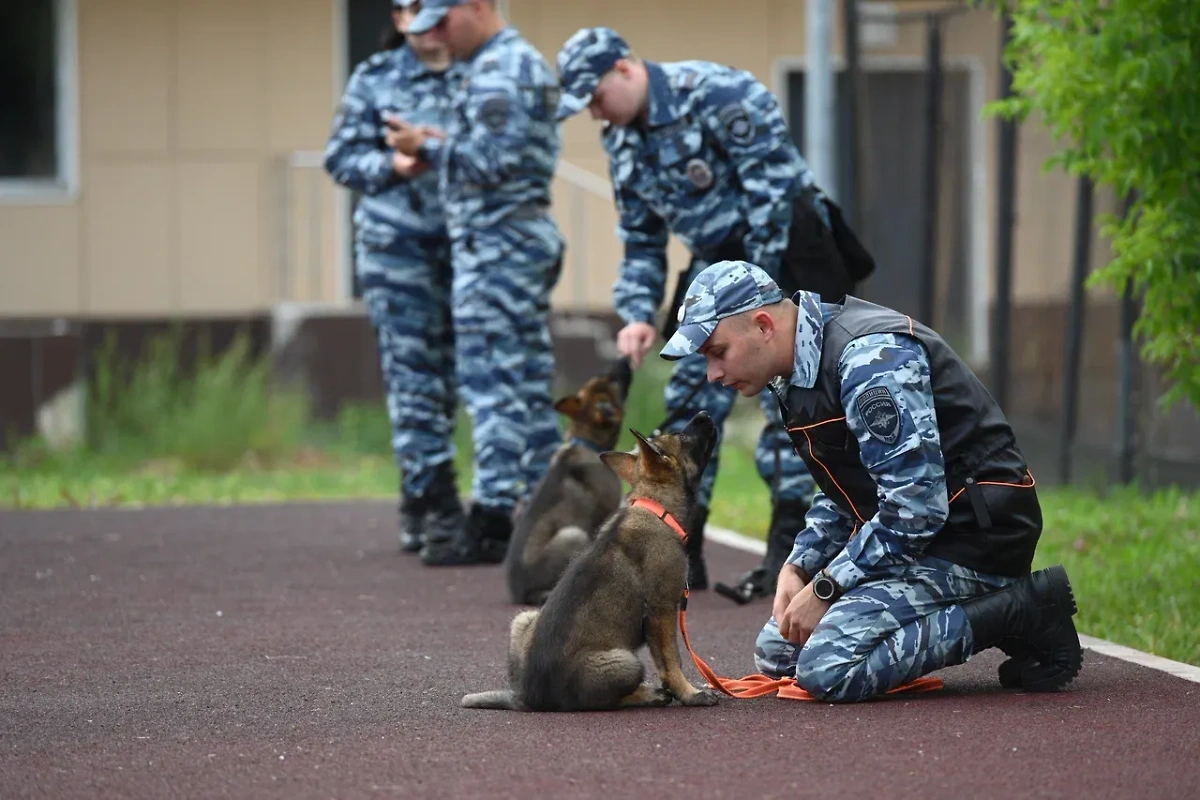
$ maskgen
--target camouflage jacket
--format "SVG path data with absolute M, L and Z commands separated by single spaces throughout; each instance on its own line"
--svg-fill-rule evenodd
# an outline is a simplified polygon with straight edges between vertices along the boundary
M 550 205 L 550 188 L 561 146 L 556 116 L 559 89 L 557 78 L 542 56 L 511 27 L 506 27 L 482 46 L 466 65 L 466 74 L 453 103 L 453 112 L 446 139 L 427 139 L 420 154 L 438 167 L 451 238 L 458 239 L 473 229 L 489 229 L 512 215 L 538 216 Z
M 407 46 L 374 54 L 356 67 L 345 89 L 324 155 L 324 167 L 337 183 L 362 194 L 354 213 L 356 236 L 362 245 L 383 250 L 399 237 L 415 235 L 445 235 L 445 217 L 434 170 L 412 179 L 399 178 L 392 169 L 393 151 L 384 144 L 385 115 L 390 114 L 414 123 L 445 128 L 450 118 L 451 99 L 461 77 L 462 67 L 454 66 L 442 73 L 429 70 Z
M 836 360 L 846 426 L 856 441 L 859 458 L 876 484 L 878 510 L 869 519 L 857 520 L 824 492 L 818 493 L 788 560 L 811 577 L 823 568 L 845 590 L 892 567 L 904 556 L 921 552 L 941 529 L 948 515 L 947 483 L 928 355 L 919 339 L 897 333 L 872 333 L 853 339 Z M 798 316 L 793 375 L 788 386 L 809 389 L 817 381 L 822 357 L 823 329 L 843 307 L 821 303 L 819 313 L 813 294 L 797 293 L 802 303 Z M 880 404 L 871 404 L 871 398 L 886 396 L 886 406 L 896 417 L 881 421 L 869 416 L 880 412 Z M 806 432 L 810 438 L 819 438 L 819 431 Z
M 792 139 L 776 99 L 752 74 L 707 61 L 664 63 L 645 62 L 649 78 L 649 105 L 645 125 L 605 126 L 601 139 L 607 153 L 625 252 L 613 293 L 617 313 L 627 322 L 652 322 L 665 293 L 667 237 L 674 232 L 693 253 L 702 256 L 735 235 L 742 238 L 746 259 L 776 278 L 788 243 L 793 201 L 815 179 Z

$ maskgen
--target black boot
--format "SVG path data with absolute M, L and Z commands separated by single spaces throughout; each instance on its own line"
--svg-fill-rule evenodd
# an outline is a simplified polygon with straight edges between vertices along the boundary
M 688 586 L 690 590 L 697 591 L 707 590 L 708 586 L 707 570 L 703 555 L 704 531 L 709 513 L 708 506 L 697 506 L 694 511 L 685 529 L 688 535 L 685 545 L 688 567 Z
M 512 533 L 512 521 L 509 513 L 477 504 L 472 504 L 467 516 L 453 538 L 435 541 L 431 532 L 427 532 L 427 541 L 422 553 L 422 561 L 428 566 L 462 566 L 478 564 L 498 564 L 503 562 Z
M 1004 589 L 960 603 L 972 626 L 975 654 L 991 647 L 999 647 L 1013 657 L 1002 666 L 1000 676 L 1002 684 L 1013 687 L 1018 684 L 1028 691 L 1050 691 L 1064 687 L 1072 681 L 1081 669 L 1082 651 L 1072 618 L 1077 608 L 1065 569 L 1060 565 L 1036 572 Z
M 762 564 L 743 574 L 733 586 L 719 582 L 713 587 L 719 594 L 740 604 L 746 604 L 758 597 L 773 598 L 778 576 L 793 549 L 796 536 L 803 529 L 809 505 L 805 501 L 781 500 L 774 504 L 767 539 L 767 550 Z
M 473 504 L 467 517 L 465 529 L 466 537 L 474 542 L 477 555 L 476 563 L 489 564 L 499 564 L 504 561 L 513 530 L 513 518 L 511 513 L 477 504 Z
M 425 503 L 425 514 L 422 527 L 423 540 L 420 555 L 423 562 L 428 565 L 452 563 L 464 526 L 464 512 L 458 492 L 455 469 L 452 462 L 446 462 L 439 466 L 424 497 Z
M 398 510 L 399 524 L 399 546 L 402 553 L 414 553 L 420 550 L 424 542 L 424 526 L 427 502 L 425 496 L 412 496 L 402 492 Z

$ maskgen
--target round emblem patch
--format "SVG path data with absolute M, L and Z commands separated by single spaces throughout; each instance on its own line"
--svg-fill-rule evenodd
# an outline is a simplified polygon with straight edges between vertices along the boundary
M 678 323 L 682 324 L 684 320 L 685 316 L 685 306 L 681 304 L 678 310 L 677 317 Z
M 699 158 L 694 158 L 689 160 L 686 166 L 686 172 L 693 185 L 700 189 L 708 189 L 713 183 L 714 176 L 711 168 L 705 161 Z
M 718 118 L 724 126 L 732 142 L 739 145 L 748 145 L 754 140 L 756 133 L 755 125 L 751 119 L 745 107 L 736 102 L 728 105 L 718 112 Z

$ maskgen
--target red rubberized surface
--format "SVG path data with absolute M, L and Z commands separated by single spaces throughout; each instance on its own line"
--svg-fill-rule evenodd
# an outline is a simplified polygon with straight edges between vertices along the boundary
M 461 710 L 461 694 L 503 686 L 507 625 L 512 616 L 499 567 L 432 569 L 396 552 L 394 509 L 384 502 L 130 511 L 0 512 L 0 798 L 284 797 L 289 798 L 658 798 L 940 797 L 1191 798 L 1200 796 L 1200 684 L 1088 652 L 1080 678 L 1065 693 L 1032 695 L 1002 690 L 994 677 L 1000 654 L 985 653 L 966 665 L 941 671 L 945 690 L 845 707 L 768 698 L 723 701 L 719 706 L 550 715 Z M 708 592 L 696 592 L 689 605 L 688 623 L 695 648 L 719 673 L 736 678 L 754 671 L 750 648 L 768 607 L 764 600 L 741 608 Z M 709 545 L 709 579 L 730 581 L 757 560 L 751 555 Z

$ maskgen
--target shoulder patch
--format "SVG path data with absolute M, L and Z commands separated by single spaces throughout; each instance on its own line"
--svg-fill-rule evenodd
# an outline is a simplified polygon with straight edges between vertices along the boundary
M 479 119 L 488 129 L 494 133 L 501 131 L 507 122 L 509 114 L 509 99 L 502 95 L 495 95 L 485 99 L 480 108 Z
M 756 131 L 755 126 L 746 109 L 740 102 L 734 102 L 725 106 L 718 111 L 718 118 L 730 136 L 731 141 L 737 144 L 745 145 L 750 143 L 754 140 Z
M 901 428 L 901 416 L 900 411 L 888 387 L 879 386 L 864 391 L 857 400 L 857 407 L 871 436 L 888 445 L 894 445 L 898 441 Z

